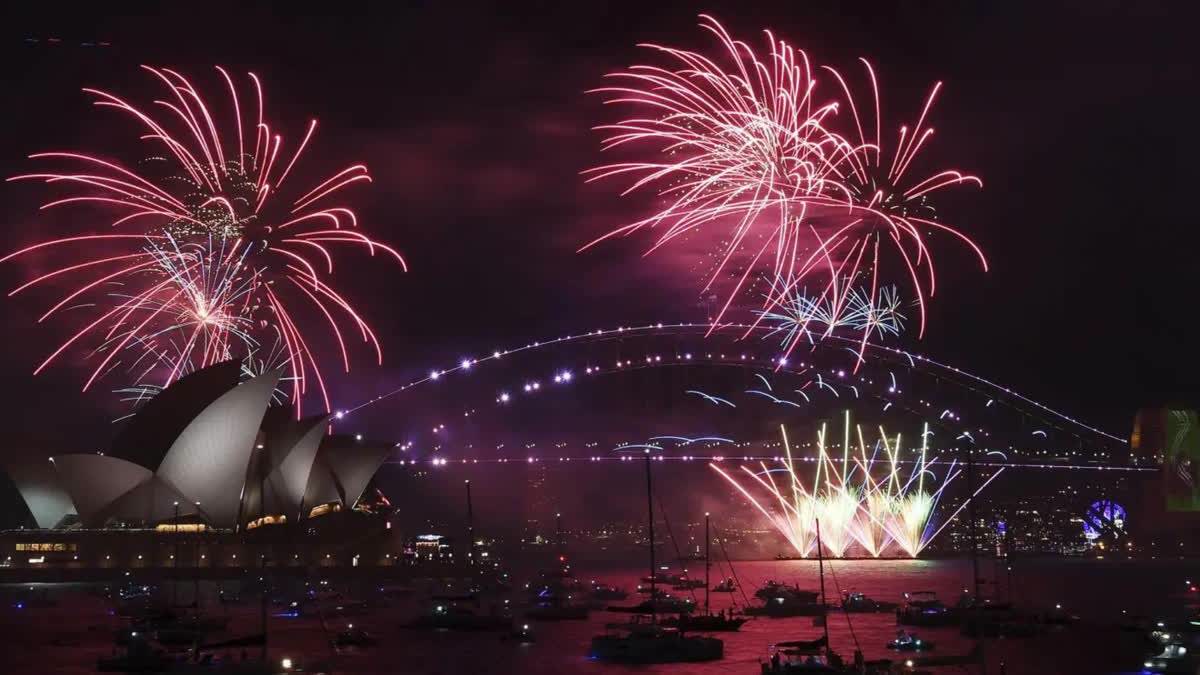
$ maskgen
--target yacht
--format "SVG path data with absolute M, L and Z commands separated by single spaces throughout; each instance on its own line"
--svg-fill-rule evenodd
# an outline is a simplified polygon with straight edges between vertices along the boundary
M 590 596 L 592 600 L 602 601 L 615 600 L 625 600 L 628 596 L 628 592 L 622 589 L 612 585 L 602 584 L 593 581 L 590 590 Z
M 708 613 L 695 615 L 684 614 L 665 619 L 661 623 L 665 626 L 677 628 L 682 631 L 701 632 L 736 632 L 749 619 L 742 617 L 738 617 L 721 612 L 717 614 Z
M 733 578 L 727 578 L 716 584 L 712 589 L 713 592 L 717 592 L 732 593 L 736 591 L 737 587 Z
M 956 616 L 939 600 L 933 591 L 915 591 L 904 593 L 904 602 L 896 611 L 897 623 L 904 625 L 931 626 L 948 625 L 957 621 Z
M 527 618 L 543 621 L 576 620 L 588 619 L 589 609 L 586 605 L 572 603 L 557 596 L 552 596 L 540 599 L 530 606 L 524 613 Z
M 839 608 L 844 612 L 861 613 L 868 613 L 888 611 L 894 611 L 897 607 L 896 603 L 883 602 L 872 599 L 859 592 L 844 591 L 842 594 L 842 600 Z
M 705 513 L 705 546 L 704 550 L 705 578 L 700 585 L 705 588 L 704 599 L 704 613 L 696 615 L 681 614 L 677 617 L 667 619 L 663 621 L 663 625 L 674 627 L 682 631 L 717 632 L 732 632 L 740 629 L 747 619 L 726 614 L 723 609 L 719 614 L 712 613 L 710 603 L 709 572 L 711 568 L 710 559 L 710 515 Z
M 818 592 L 801 590 L 794 588 L 780 586 L 776 588 L 773 595 L 765 597 L 761 596 L 764 600 L 764 605 L 747 607 L 745 613 L 751 616 L 783 617 L 806 616 L 821 616 L 827 613 L 827 608 L 820 600 Z
M 377 638 L 373 635 L 361 628 L 356 628 L 351 624 L 344 630 L 339 632 L 332 640 L 334 647 L 369 647 L 377 644 Z
M 897 631 L 897 637 L 887 644 L 887 648 L 893 650 L 900 652 L 912 652 L 929 651 L 935 648 L 934 643 L 919 637 L 914 633 L 910 633 L 903 630 Z
M 754 596 L 760 599 L 767 599 L 778 595 L 783 592 L 787 592 L 793 588 L 784 583 L 773 580 L 768 580 L 764 585 L 755 591 Z
M 723 658 L 723 643 L 719 638 L 685 635 L 682 631 L 636 617 L 635 622 L 624 624 L 610 624 L 605 627 L 610 631 L 591 640 L 590 658 L 609 662 L 639 664 L 688 662 L 695 662 L 717 660 Z
M 467 596 L 433 596 L 429 610 L 409 625 L 410 628 L 421 629 L 474 630 L 501 630 L 511 627 L 511 617 L 496 612 L 486 613 L 481 612 L 478 596 L 469 595 Z
M 658 595 L 653 599 L 644 601 L 636 605 L 628 606 L 610 606 L 606 608 L 609 612 L 647 614 L 656 613 L 666 614 L 679 613 L 689 613 L 695 610 L 695 603 L 689 599 L 679 598 L 668 594 Z
M 658 606 L 673 599 L 668 596 L 660 598 L 656 595 L 657 569 L 655 565 L 653 492 L 650 454 L 645 454 L 645 468 L 648 516 L 649 569 L 650 598 L 643 605 L 648 604 L 648 616 L 635 616 L 632 622 L 624 624 L 609 624 L 605 634 L 592 637 L 589 658 L 603 661 L 636 664 L 710 661 L 723 658 L 723 641 L 715 637 L 688 635 L 678 628 L 663 626 L 657 622 L 657 614 L 664 610 Z M 686 602 L 676 612 L 690 612 L 695 603 Z
M 835 652 L 828 648 L 827 639 L 823 637 L 815 640 L 782 642 L 771 646 L 769 659 L 759 661 L 760 674 L 765 675 L 787 675 L 813 673 L 871 675 L 881 675 L 894 672 L 890 660 L 866 661 L 862 659 L 861 653 L 856 652 L 854 663 L 848 664 Z

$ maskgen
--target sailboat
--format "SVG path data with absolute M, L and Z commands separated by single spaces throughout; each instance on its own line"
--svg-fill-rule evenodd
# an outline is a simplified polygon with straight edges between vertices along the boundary
M 704 613 L 698 615 L 680 614 L 677 618 L 664 620 L 662 624 L 676 627 L 683 630 L 722 632 L 733 632 L 739 629 L 748 619 L 726 615 L 724 611 L 719 614 L 712 614 L 710 604 L 710 598 L 711 586 L 709 577 L 710 569 L 710 514 L 705 513 L 705 547 L 704 551 L 705 573 L 704 586 L 705 590 L 704 603 Z
M 607 625 L 608 633 L 594 637 L 591 642 L 590 658 L 605 661 L 627 663 L 667 663 L 717 660 L 723 657 L 723 640 L 711 637 L 686 635 L 684 630 L 665 626 L 658 622 L 655 604 L 651 600 L 649 617 L 637 616 L 633 622 Z M 645 456 L 645 468 L 647 492 L 651 598 L 655 596 L 656 572 L 654 548 L 654 526 L 653 495 L 650 457 L 648 449 Z
M 584 594 L 581 582 L 577 579 L 568 562 L 562 535 L 561 514 L 556 514 L 557 569 L 540 571 L 537 579 L 526 585 L 529 595 L 530 604 L 525 613 L 527 618 L 541 621 L 582 620 L 588 618 L 589 608 L 583 602 Z
M 822 616 L 820 623 L 823 629 L 822 637 L 812 640 L 797 640 L 781 642 L 772 645 L 770 658 L 764 662 L 760 661 L 760 669 L 763 675 L 813 673 L 832 673 L 872 675 L 892 672 L 890 660 L 864 661 L 861 651 L 855 650 L 853 664 L 847 664 L 829 645 L 829 635 L 827 623 Z M 820 605 L 825 606 L 824 564 L 819 519 L 816 523 L 817 552 L 820 583 Z

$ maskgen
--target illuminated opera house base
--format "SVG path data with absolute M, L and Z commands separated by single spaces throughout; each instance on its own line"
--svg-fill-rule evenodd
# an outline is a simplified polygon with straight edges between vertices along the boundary
M 10 530 L 0 533 L 0 579 L 12 575 L 34 581 L 38 570 L 69 572 L 68 577 L 101 579 L 119 576 L 126 572 L 157 571 L 169 577 L 172 570 L 186 571 L 208 578 L 238 577 L 243 571 L 263 567 L 279 568 L 386 567 L 405 563 L 403 543 L 394 536 L 386 515 L 348 510 L 305 521 L 304 527 L 284 525 L 237 531 L 211 528 L 199 523 L 182 523 L 177 533 L 169 523 L 150 529 L 40 529 Z
M 0 532 L 0 564 L 8 568 L 49 567 L 91 569 L 170 568 L 243 568 L 255 566 L 371 565 L 390 564 L 400 547 L 390 545 L 390 505 L 377 490 L 364 500 L 369 483 L 390 452 L 392 445 L 330 434 L 327 414 L 298 419 L 285 407 L 270 405 L 280 374 L 273 371 L 239 382 L 240 364 L 231 361 L 214 365 L 184 377 L 142 406 L 120 431 L 108 451 L 10 459 L 5 471 L 25 508 L 23 527 Z

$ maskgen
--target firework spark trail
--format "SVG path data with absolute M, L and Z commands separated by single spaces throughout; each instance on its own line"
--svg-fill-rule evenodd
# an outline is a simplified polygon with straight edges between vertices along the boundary
M 825 325 L 835 324 L 849 303 L 868 308 L 859 348 L 859 362 L 872 332 L 888 332 L 873 308 L 889 306 L 896 296 L 883 297 L 883 281 L 893 266 L 912 287 L 919 316 L 919 337 L 925 333 L 926 299 L 936 291 L 935 266 L 925 239 L 929 231 L 947 232 L 964 241 L 988 267 L 981 249 L 963 233 L 937 219 L 930 200 L 935 193 L 958 184 L 982 184 L 978 178 L 950 168 L 911 180 L 914 163 L 934 132 L 925 124 L 942 83 L 935 84 L 912 131 L 901 125 L 896 144 L 885 144 L 882 107 L 874 70 L 865 60 L 873 92 L 873 133 L 868 132 L 846 79 L 834 68 L 813 65 L 806 54 L 765 30 L 767 49 L 760 54 L 746 42 L 734 39 L 716 19 L 702 14 L 699 26 L 716 39 L 718 47 L 712 55 L 654 44 L 642 45 L 661 57 L 665 65 L 636 65 L 608 75 L 613 84 L 596 89 L 611 104 L 633 107 L 633 116 L 597 128 L 606 135 L 603 150 L 637 146 L 658 154 L 645 160 L 602 165 L 585 172 L 588 181 L 622 177 L 631 181 L 622 194 L 652 190 L 664 203 L 654 214 L 614 229 L 579 250 L 647 228 L 663 227 L 647 255 L 686 235 L 713 230 L 720 232 L 715 265 L 704 286 L 705 292 L 725 276 L 735 279 L 711 325 L 717 326 L 755 273 L 777 280 L 762 301 L 758 322 L 812 281 L 820 290 L 813 302 L 829 315 Z M 818 91 L 818 73 L 827 73 L 837 84 L 830 96 Z M 890 264 L 880 256 L 889 249 L 896 259 Z M 833 126 L 836 121 L 853 130 L 844 134 Z M 787 353 L 799 342 L 791 340 Z
M 811 345 L 841 329 L 862 334 L 863 340 L 869 342 L 872 336 L 898 335 L 903 329 L 905 317 L 900 310 L 901 304 L 896 286 L 883 287 L 875 296 L 865 289 L 853 289 L 844 305 L 838 307 L 826 296 L 811 296 L 802 288 L 796 289 L 782 301 L 774 302 L 774 309 L 755 312 L 770 330 L 761 339 L 782 335 L 781 346 L 785 353 L 790 353 L 797 341 L 806 340 Z M 791 286 L 788 282 L 776 278 L 775 286 Z M 861 344 L 857 354 L 861 358 L 865 349 Z
M 252 72 L 256 117 L 245 119 L 236 81 L 223 67 L 216 68 L 229 91 L 229 108 L 210 106 L 187 77 L 169 68 L 142 67 L 164 87 L 167 95 L 145 110 L 109 92 L 84 88 L 98 107 L 116 109 L 142 129 L 141 138 L 163 154 L 144 157 L 135 168 L 85 152 L 44 152 L 30 158 L 71 168 L 63 170 L 14 176 L 9 181 L 37 180 L 69 192 L 42 205 L 42 210 L 73 205 L 97 206 L 118 214 L 108 225 L 127 233 L 89 233 L 39 242 L 0 258 L 2 262 L 34 253 L 71 256 L 68 261 L 12 290 L 11 295 L 52 280 L 69 280 L 73 289 L 38 320 L 42 322 L 80 297 L 92 298 L 103 315 L 70 338 L 37 369 L 38 373 L 73 344 L 88 339 L 99 340 L 91 353 L 103 356 L 84 385 L 85 390 L 121 360 L 120 351 L 134 350 L 130 360 L 138 386 L 126 390 L 152 393 L 192 370 L 228 358 L 254 359 L 251 370 L 284 367 L 298 415 L 311 379 L 329 409 L 320 358 L 311 350 L 305 321 L 292 306 L 308 306 L 304 313 L 325 319 L 337 344 L 344 371 L 351 366 L 344 332 L 358 333 L 382 361 L 382 349 L 360 312 L 332 285 L 335 247 L 357 248 L 393 259 L 406 271 L 406 262 L 396 250 L 360 232 L 352 209 L 328 203 L 350 185 L 372 182 L 366 166 L 355 163 L 289 195 L 280 191 L 286 180 L 299 175 L 304 152 L 312 143 L 318 122 L 311 119 L 300 142 L 290 149 L 266 119 L 261 82 Z M 235 134 L 221 133 L 223 109 L 231 114 Z M 122 252 L 95 253 L 94 244 L 108 244 Z M 148 380 L 157 371 L 159 383 Z
M 828 451 L 828 429 L 824 426 L 817 432 L 818 455 L 812 479 L 807 488 L 796 469 L 786 431 L 781 427 L 785 456 L 778 460 L 779 468 L 773 469 L 761 462 L 759 471 L 743 465 L 740 470 L 762 489 L 761 497 L 715 463 L 709 464 L 770 521 L 800 556 L 807 557 L 816 550 L 815 523 L 818 517 L 822 525 L 822 543 L 829 556 L 844 557 L 854 544 L 873 557 L 884 556 L 892 545 L 911 557 L 916 557 L 942 529 L 930 533 L 932 518 L 943 491 L 960 473 L 951 462 L 933 493 L 926 489 L 926 473 L 936 481 L 932 468 L 938 459 L 928 459 L 928 444 L 923 440 L 918 461 L 901 460 L 901 435 L 889 439 L 883 428 L 869 456 L 861 427 L 851 424 L 848 410 L 845 415 L 842 458 L 832 457 Z M 788 484 L 782 485 L 775 480 L 774 473 L 784 473 Z M 901 467 L 911 465 L 907 478 L 901 478 Z M 857 437 L 857 454 L 851 446 L 852 437 Z M 922 439 L 927 439 L 929 434 L 927 425 Z M 877 462 L 881 449 L 885 459 Z

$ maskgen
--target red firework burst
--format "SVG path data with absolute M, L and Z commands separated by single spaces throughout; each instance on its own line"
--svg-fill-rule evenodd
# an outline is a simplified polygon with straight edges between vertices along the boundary
M 228 89 L 227 116 L 237 133 L 219 133 L 221 117 L 185 76 L 171 69 L 142 66 L 164 86 L 167 95 L 146 111 L 109 92 L 85 88 L 96 106 L 115 109 L 131 117 L 144 132 L 139 136 L 162 154 L 142 158 L 134 168 L 90 153 L 50 152 L 30 156 L 71 168 L 11 177 L 7 180 L 40 180 L 72 191 L 41 206 L 43 210 L 82 203 L 115 214 L 107 230 L 41 241 L 0 258 L 1 262 L 38 252 L 69 257 L 68 261 L 12 290 L 10 296 L 53 279 L 69 281 L 71 290 L 39 318 L 39 323 L 75 307 L 92 308 L 93 315 L 36 368 L 38 374 L 74 345 L 88 349 L 97 361 L 83 389 L 123 362 L 139 379 L 162 373 L 161 387 L 193 369 L 240 356 L 260 367 L 285 366 L 297 412 L 312 380 L 327 410 L 330 406 L 320 360 L 292 306 L 304 302 L 323 317 L 340 348 L 343 369 L 350 370 L 345 331 L 357 332 L 380 362 L 383 354 L 376 336 L 358 310 L 332 285 L 335 246 L 348 245 L 393 257 L 406 270 L 405 261 L 397 251 L 360 232 L 354 211 L 331 201 L 350 185 L 372 181 L 364 164 L 354 164 L 307 188 L 284 191 L 284 186 L 313 137 L 318 122 L 311 120 L 301 141 L 291 151 L 265 119 L 262 85 L 254 73 L 247 74 L 254 91 L 252 116 L 246 124 L 234 79 L 221 66 L 216 68 Z M 94 253 L 97 243 L 114 249 L 102 255 Z

